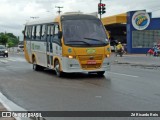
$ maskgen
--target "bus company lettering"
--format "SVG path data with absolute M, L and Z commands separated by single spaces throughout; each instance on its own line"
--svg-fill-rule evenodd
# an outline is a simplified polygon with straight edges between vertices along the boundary
M 93 54 L 97 51 L 96 50 L 92 48 L 88 48 L 87 50 L 86 48 L 86 52 L 89 54 Z
M 40 50 L 40 46 L 39 45 L 35 45 L 35 50 Z
M 32 49 L 35 50 L 40 50 L 40 45 L 35 45 L 34 42 L 32 45 Z

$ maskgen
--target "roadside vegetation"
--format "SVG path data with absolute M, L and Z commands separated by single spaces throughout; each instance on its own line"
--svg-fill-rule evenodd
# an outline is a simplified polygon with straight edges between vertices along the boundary
M 4 45 L 9 48 L 12 47 L 14 47 L 18 45 L 19 41 L 19 37 L 15 36 L 13 33 L 2 33 L 4 32 L 0 33 L 0 44 L 3 45 Z

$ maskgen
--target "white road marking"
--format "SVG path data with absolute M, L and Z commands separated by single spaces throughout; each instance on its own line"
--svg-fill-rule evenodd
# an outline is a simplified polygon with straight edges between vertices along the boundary
M 15 59 L 8 58 L 5 60 L 13 61 L 17 61 Z
M 0 62 L 7 63 L 5 62 L 9 62 L 4 59 L 1 60 L 0 58 Z
M 26 60 L 22 58 L 0 58 L 0 62 L 5 63 L 13 61 L 21 61 L 22 62 Z
M 102 96 L 94 96 L 97 98 L 102 98 Z
M 109 72 L 109 73 L 119 75 L 128 76 L 126 77 L 131 77 L 138 78 L 139 76 L 130 75 L 126 74 L 118 73 L 113 72 Z

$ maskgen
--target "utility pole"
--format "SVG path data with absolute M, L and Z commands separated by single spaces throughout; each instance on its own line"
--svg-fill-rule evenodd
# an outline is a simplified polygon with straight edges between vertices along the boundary
M 60 14 L 62 11 L 59 10 L 64 7 L 56 6 L 54 7 L 59 9 L 57 12 Z

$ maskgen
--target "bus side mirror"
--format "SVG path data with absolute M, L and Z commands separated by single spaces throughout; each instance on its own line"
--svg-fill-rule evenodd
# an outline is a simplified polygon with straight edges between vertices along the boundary
M 24 29 L 22 32 L 22 33 L 24 37 L 25 38 L 26 38 L 25 31 Z
M 24 29 L 22 32 L 23 36 L 25 33 Z
M 58 34 L 58 38 L 61 39 L 62 37 L 62 31 L 59 31 Z

